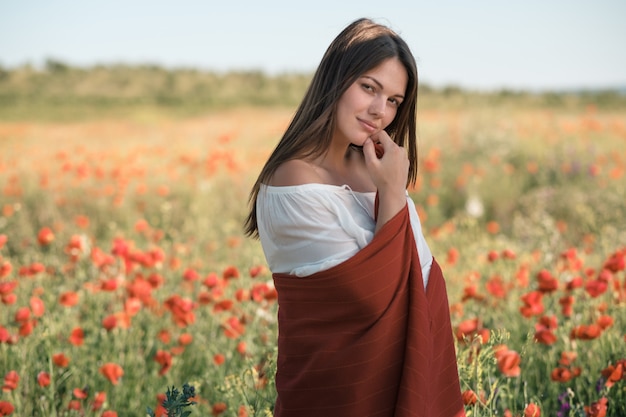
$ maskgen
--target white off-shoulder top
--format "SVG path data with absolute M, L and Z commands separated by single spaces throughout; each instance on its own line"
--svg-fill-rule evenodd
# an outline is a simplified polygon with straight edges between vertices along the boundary
M 312 183 L 293 186 L 275 186 L 261 185 L 256 204 L 258 228 L 261 244 L 270 269 L 274 273 L 286 273 L 297 276 L 304 277 L 332 267 L 350 258 L 369 243 L 373 238 L 376 224 L 374 218 L 375 192 L 364 193 L 352 191 L 348 185 L 341 186 Z M 422 232 L 420 220 L 413 201 L 407 193 L 407 201 L 413 233 L 421 264 L 424 286 L 426 286 L 433 258 Z

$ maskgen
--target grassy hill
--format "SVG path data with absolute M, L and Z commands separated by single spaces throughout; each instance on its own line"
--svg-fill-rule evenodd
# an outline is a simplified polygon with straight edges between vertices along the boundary
M 259 71 L 233 72 L 224 73 L 185 68 L 167 69 L 152 65 L 116 65 L 85 67 L 75 67 L 56 60 L 48 60 L 41 69 L 28 65 L 15 68 L 0 68 L 0 118 L 7 120 L 48 120 L 89 119 L 110 116 L 130 115 L 148 109 L 172 116 L 188 116 L 212 110 L 244 106 L 281 107 L 295 107 L 305 92 L 312 74 L 290 73 L 269 75 Z M 591 104 L 604 108 L 626 108 L 626 96 L 617 90 L 572 92 L 531 92 L 504 90 L 489 92 L 468 91 L 454 86 L 434 88 L 422 82 L 420 86 L 420 108 L 463 108 L 469 106 L 482 106 L 581 107 Z

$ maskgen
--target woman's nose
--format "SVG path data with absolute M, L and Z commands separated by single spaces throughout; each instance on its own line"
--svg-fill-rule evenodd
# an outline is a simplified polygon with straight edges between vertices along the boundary
M 373 115 L 381 118 L 384 116 L 386 107 L 386 100 L 382 97 L 378 96 L 374 98 L 370 104 L 369 112 Z

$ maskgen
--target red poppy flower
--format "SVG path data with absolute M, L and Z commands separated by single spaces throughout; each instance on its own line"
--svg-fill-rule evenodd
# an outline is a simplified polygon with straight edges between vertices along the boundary
M 5 282 L 0 282 L 0 295 L 3 296 L 12 293 L 17 286 L 18 282 L 16 281 L 9 281 Z
M 14 317 L 14 321 L 17 323 L 22 323 L 27 322 L 30 318 L 31 312 L 29 308 L 27 307 L 20 307 L 16 312 Z
M 605 386 L 610 387 L 619 381 L 626 378 L 626 359 L 622 359 L 615 364 L 610 365 L 606 368 L 601 371 L 602 376 L 606 379 Z
M 2 249 L 5 244 L 8 240 L 8 237 L 4 234 L 0 234 L 0 249 Z
M 604 280 L 594 279 L 596 280 L 591 280 L 587 282 L 585 286 L 585 290 L 591 297 L 595 298 L 603 294 L 607 291 L 608 287 L 608 283 Z
M 541 411 L 539 407 L 535 404 L 531 402 L 526 407 L 524 411 L 524 417 L 540 417 L 541 415 Z
M 457 340 L 464 343 L 471 342 L 475 340 L 481 340 L 481 343 L 486 343 L 489 339 L 489 330 L 483 327 L 481 321 L 477 318 L 465 320 L 459 324 L 455 333 Z
M 52 360 L 55 365 L 59 367 L 63 368 L 68 366 L 70 361 L 69 360 L 63 353 L 57 353 L 52 356 Z
M 575 361 L 577 357 L 577 353 L 572 351 L 565 351 L 561 353 L 561 357 L 558 363 L 564 366 L 569 366 Z
M 605 330 L 613 325 L 614 321 L 612 317 L 607 315 L 602 315 L 596 320 L 596 324 L 603 330 Z
M 179 336 L 178 341 L 179 344 L 184 346 L 187 345 L 191 344 L 193 340 L 193 335 L 192 335 L 189 333 L 184 333 Z
M 529 317 L 543 313 L 544 309 L 543 305 L 542 300 L 543 293 L 539 291 L 533 291 L 526 294 L 521 297 L 524 304 L 520 309 L 521 314 L 525 317 Z
M 183 276 L 183 280 L 190 282 L 196 281 L 199 279 L 200 275 L 197 271 L 191 268 L 189 268 L 184 271 Z
M 255 278 L 260 275 L 261 275 L 266 272 L 266 267 L 262 265 L 256 265 L 249 268 L 249 274 L 251 278 Z
M 234 266 L 228 266 L 223 270 L 222 274 L 222 278 L 225 280 L 236 278 L 239 278 L 240 274 L 238 269 Z
M 51 384 L 50 383 L 51 381 L 50 374 L 44 371 L 40 371 L 37 376 L 37 380 L 38 384 L 42 387 L 46 387 Z
M 507 345 L 499 345 L 494 348 L 494 355 L 497 361 L 497 365 L 500 371 L 504 376 L 509 377 L 518 377 L 521 373 L 520 363 L 521 361 L 520 355 L 516 351 L 508 349 Z
M 614 273 L 620 271 L 626 270 L 626 247 L 623 250 L 617 251 L 611 255 L 605 262 L 602 269 L 606 269 Z
M 467 390 L 463 391 L 462 396 L 463 401 L 466 406 L 469 405 L 473 405 L 478 401 L 478 397 L 474 391 L 470 389 L 471 390 Z
M 14 406 L 9 402 L 0 400 L 0 416 L 8 416 L 12 414 L 14 410 Z
M 573 328 L 570 333 L 570 338 L 574 339 L 587 340 L 591 340 L 599 337 L 602 331 L 602 328 L 596 324 L 592 324 L 588 325 L 580 325 Z
M 107 378 L 113 385 L 117 385 L 119 382 L 119 380 L 124 374 L 123 368 L 117 364 L 109 362 L 101 366 L 99 370 L 101 374 Z
M 212 407 L 212 415 L 214 416 L 218 416 L 227 410 L 228 407 L 227 406 L 224 402 L 216 402 L 218 403 L 214 403 Z
M 601 399 L 594 403 L 590 406 L 584 406 L 585 412 L 587 417 L 605 417 L 607 413 L 608 409 L 608 400 L 606 397 L 602 397 Z
M 159 372 L 160 376 L 164 375 L 170 369 L 172 365 L 172 357 L 170 353 L 166 351 L 162 350 L 158 350 L 155 355 L 154 359 L 157 363 L 161 365 Z
M 219 366 L 220 365 L 222 365 L 225 361 L 225 356 L 222 354 L 218 354 L 220 353 L 216 354 L 215 354 L 213 358 L 215 364 Z
M 2 388 L 2 391 L 9 392 L 7 391 L 12 391 L 17 388 L 17 386 L 19 382 L 19 376 L 15 370 L 10 370 L 4 377 L 4 384 Z
M 488 292 L 492 295 L 497 298 L 505 298 L 506 294 L 506 289 L 502 277 L 499 275 L 494 275 L 486 282 L 486 288 Z
M 95 394 L 92 405 L 92 411 L 95 411 L 100 410 L 102 406 L 106 400 L 107 396 L 106 392 L 100 391 Z
M 0 260 L 0 278 L 4 278 L 8 276 L 12 271 L 12 267 L 11 263 L 7 260 Z
M 72 307 L 78 304 L 79 298 L 78 294 L 76 292 L 70 291 L 62 294 L 61 295 L 59 299 L 59 303 L 64 306 L 67 307 Z
M 78 327 L 73 329 L 69 338 L 68 339 L 71 344 L 75 346 L 82 346 L 84 342 L 84 332 L 82 328 Z
M 567 296 L 564 296 L 559 299 L 559 303 L 561 306 L 561 311 L 564 317 L 570 317 L 573 313 L 573 309 L 574 297 L 570 295 L 565 295 Z
M 164 304 L 165 308 L 171 312 L 173 321 L 180 327 L 185 327 L 195 322 L 195 315 L 193 311 L 195 307 L 193 301 L 181 297 L 177 295 L 173 295 L 166 300 Z
M 107 410 L 103 412 L 101 417 L 118 417 L 118 416 L 117 412 L 111 410 Z
M 490 263 L 495 261 L 499 258 L 499 254 L 497 251 L 493 250 L 492 250 L 488 252 L 487 257 L 488 262 L 490 262 Z
M 45 306 L 43 301 L 38 297 L 34 296 L 30 298 L 30 303 L 29 301 L 30 307 L 32 312 L 35 317 L 41 317 L 44 315 L 45 311 Z
M 39 232 L 37 238 L 38 241 L 40 245 L 45 246 L 49 245 L 54 239 L 55 237 L 51 229 L 47 227 L 43 227 Z
M 68 410 L 80 411 L 82 407 L 80 401 L 76 400 L 70 400 L 68 404 Z
M 538 272 L 537 277 L 539 291 L 545 293 L 549 293 L 558 290 L 558 280 L 548 271 L 544 269 Z
M 245 327 L 238 318 L 233 316 L 227 319 L 223 326 L 223 330 L 226 337 L 230 338 L 235 339 L 239 337 L 245 333 Z
M 565 383 L 580 375 L 582 370 L 578 367 L 576 367 L 571 369 L 563 367 L 556 367 L 551 373 L 551 380 L 557 382 Z
M 117 319 L 115 315 L 109 315 L 102 320 L 102 326 L 108 331 L 110 331 L 116 327 L 117 323 Z
M 75 398 L 80 399 L 84 399 L 88 398 L 89 390 L 88 388 L 76 388 L 73 390 L 73 394 Z

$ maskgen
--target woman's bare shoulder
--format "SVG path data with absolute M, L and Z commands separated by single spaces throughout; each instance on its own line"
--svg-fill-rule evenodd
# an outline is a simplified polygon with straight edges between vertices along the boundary
M 313 183 L 320 183 L 322 179 L 312 163 L 302 160 L 295 159 L 284 162 L 280 165 L 274 173 L 270 182 L 270 185 L 275 186 L 292 186 Z

